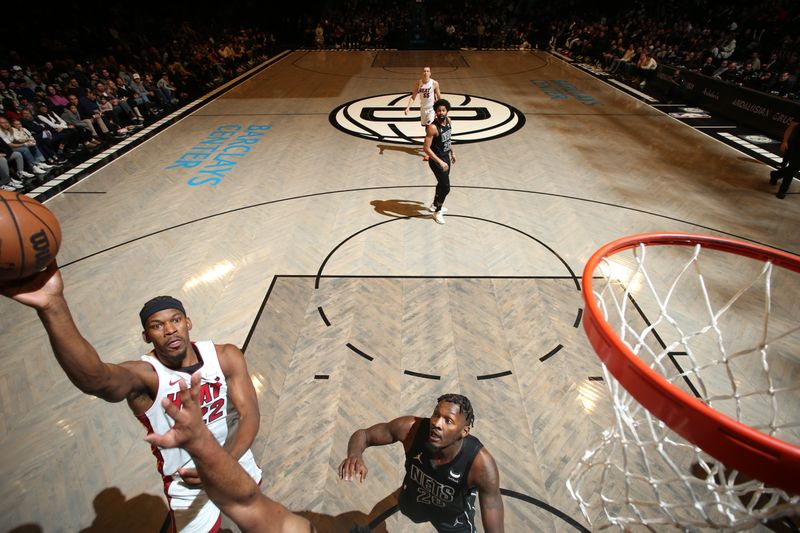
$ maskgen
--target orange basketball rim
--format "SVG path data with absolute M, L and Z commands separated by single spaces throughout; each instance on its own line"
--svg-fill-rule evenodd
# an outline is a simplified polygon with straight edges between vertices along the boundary
M 586 308 L 584 327 L 591 344 L 609 371 L 636 400 L 678 434 L 730 468 L 736 469 L 746 475 L 794 494 L 800 494 L 800 447 L 763 433 L 717 411 L 702 401 L 674 385 L 639 358 L 621 339 L 604 317 L 593 290 L 594 273 L 603 260 L 619 252 L 640 246 L 699 246 L 747 257 L 800 273 L 800 257 L 767 247 L 726 238 L 692 234 L 668 233 L 648 233 L 621 238 L 605 245 L 592 255 L 583 272 L 582 287 Z

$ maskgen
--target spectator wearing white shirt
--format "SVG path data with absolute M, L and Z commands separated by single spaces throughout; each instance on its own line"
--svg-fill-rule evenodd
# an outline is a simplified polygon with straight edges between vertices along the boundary
M 63 145 L 68 149 L 74 149 L 80 147 L 78 146 L 83 141 L 86 135 L 79 130 L 73 125 L 68 124 L 56 113 L 52 110 L 44 103 L 39 104 L 37 118 L 43 123 L 59 134 L 63 135 Z
M 19 153 L 23 159 L 23 165 L 28 169 L 18 173 L 24 178 L 28 178 L 38 175 L 43 175 L 47 173 L 51 167 L 45 163 L 45 158 L 36 147 L 36 143 L 31 134 L 19 125 L 19 131 L 15 131 L 8 119 L 4 117 L 0 117 L 0 138 L 15 152 Z
M 640 87 L 644 87 L 647 81 L 654 73 L 658 66 L 656 60 L 647 51 L 643 50 L 636 65 L 636 73 L 639 80 L 640 78 Z
M 165 102 L 167 106 L 178 103 L 177 94 L 177 88 L 173 86 L 169 79 L 168 75 L 165 71 L 157 82 L 156 85 L 162 92 L 164 96 Z
M 0 137 L 0 190 L 7 191 L 16 191 L 24 188 L 23 182 L 11 177 L 10 168 L 10 162 L 16 166 L 18 175 L 23 168 L 23 159 L 20 153 L 14 152 L 10 146 Z

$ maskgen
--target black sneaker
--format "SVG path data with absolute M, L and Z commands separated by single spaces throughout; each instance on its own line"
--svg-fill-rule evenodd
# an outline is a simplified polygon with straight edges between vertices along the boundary
M 776 185 L 778 181 L 780 178 L 780 173 L 778 170 L 774 170 L 770 172 L 770 185 Z

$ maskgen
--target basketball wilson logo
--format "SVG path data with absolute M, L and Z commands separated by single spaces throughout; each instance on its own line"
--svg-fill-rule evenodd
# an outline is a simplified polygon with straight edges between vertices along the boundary
M 30 236 L 29 239 L 31 246 L 35 252 L 35 269 L 38 271 L 44 270 L 53 258 L 51 251 L 50 242 L 45 231 L 41 229 L 40 231 Z
M 423 144 L 426 130 L 420 124 L 419 106 L 411 107 L 407 116 L 404 112 L 410 92 L 375 96 L 349 102 L 333 110 L 328 117 L 332 125 L 345 133 L 369 140 L 395 144 Z M 455 143 L 462 144 L 496 139 L 510 134 L 521 128 L 525 123 L 525 116 L 512 106 L 482 97 L 463 94 L 443 94 L 442 97 L 450 102 L 452 107 L 448 115 L 454 123 L 452 138 Z

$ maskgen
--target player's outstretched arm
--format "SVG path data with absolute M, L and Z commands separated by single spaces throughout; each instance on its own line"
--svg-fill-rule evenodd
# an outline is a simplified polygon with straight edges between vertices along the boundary
M 184 382 L 180 383 L 180 408 L 167 398 L 161 403 L 166 412 L 175 422 L 172 428 L 162 436 L 151 432 L 146 438 L 147 442 L 165 448 L 179 447 L 188 451 L 192 456 L 205 490 L 211 500 L 246 533 L 307 533 L 313 530 L 311 524 L 303 518 L 292 513 L 281 504 L 263 495 L 256 484 L 232 456 L 222 448 L 202 421 L 199 400 L 200 370 L 192 375 L 190 389 Z
M 476 457 L 470 470 L 470 482 L 477 486 L 483 527 L 486 533 L 504 533 L 504 508 L 499 483 L 499 473 L 494 459 L 486 449 L 482 448 Z
M 85 393 L 94 395 L 111 402 L 117 402 L 127 398 L 133 393 L 145 390 L 145 385 L 140 376 L 127 365 L 117 365 L 104 363 L 93 346 L 83 337 L 75 324 L 63 293 L 64 287 L 62 276 L 54 261 L 46 270 L 22 282 L 17 282 L 0 287 L 0 293 L 36 310 L 47 333 L 56 358 L 72 383 Z
M 339 470 L 340 478 L 346 481 L 357 480 L 363 482 L 367 475 L 368 469 L 363 460 L 363 453 L 368 447 L 386 445 L 405 440 L 414 424 L 416 417 L 410 416 L 403 416 L 388 422 L 376 424 L 366 429 L 359 429 L 351 435 L 348 443 L 347 456 L 340 465 Z

